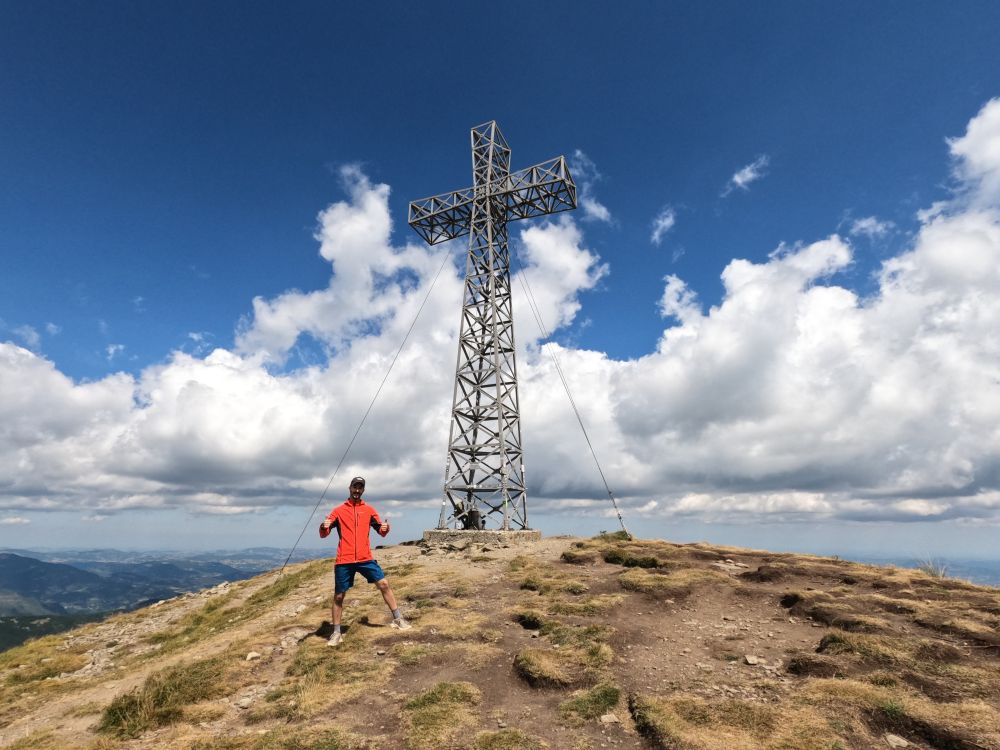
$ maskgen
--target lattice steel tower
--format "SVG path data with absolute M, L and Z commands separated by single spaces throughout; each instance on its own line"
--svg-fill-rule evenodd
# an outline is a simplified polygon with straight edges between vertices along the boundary
M 510 149 L 494 120 L 471 130 L 473 187 L 409 203 L 409 223 L 429 245 L 470 234 L 442 508 L 438 528 L 458 527 L 468 529 L 486 528 L 488 520 L 497 521 L 499 529 L 528 529 L 523 456 L 521 437 L 511 296 L 507 222 L 576 208 L 576 188 L 563 156 L 511 174 Z

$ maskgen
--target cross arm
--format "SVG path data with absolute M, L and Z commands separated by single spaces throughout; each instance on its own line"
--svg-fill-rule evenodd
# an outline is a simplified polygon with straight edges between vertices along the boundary
M 564 156 L 556 158 L 516 172 L 490 183 L 489 195 L 499 199 L 505 208 L 505 220 L 530 218 L 577 208 L 577 191 Z M 475 189 L 467 188 L 411 202 L 409 206 L 408 224 L 430 245 L 469 234 Z
M 501 182 L 505 183 L 502 195 L 503 201 L 507 209 L 507 220 L 530 218 L 577 208 L 577 194 L 576 187 L 566 163 L 565 157 L 561 156 L 556 158 L 516 172 Z
M 409 206 L 408 224 L 430 245 L 458 237 L 469 233 L 472 208 L 473 187 L 411 202 Z

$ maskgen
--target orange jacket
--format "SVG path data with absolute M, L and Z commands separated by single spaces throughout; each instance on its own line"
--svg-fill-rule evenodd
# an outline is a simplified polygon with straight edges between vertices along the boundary
M 329 512 L 325 520 L 338 529 L 339 543 L 335 564 L 365 562 L 373 559 L 370 546 L 369 535 L 370 528 L 374 528 L 383 538 L 388 532 L 384 534 L 379 530 L 382 522 L 376 510 L 362 500 L 355 504 L 349 499 Z M 321 525 L 319 530 L 321 538 L 327 537 L 331 531 Z

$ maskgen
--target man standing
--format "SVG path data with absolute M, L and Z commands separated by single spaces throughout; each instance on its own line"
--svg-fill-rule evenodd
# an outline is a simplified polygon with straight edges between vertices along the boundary
M 355 574 L 359 573 L 370 583 L 375 583 L 392 613 L 393 620 L 391 627 L 402 630 L 410 629 L 411 625 L 402 617 L 393 593 L 378 562 L 373 559 L 369 539 L 370 528 L 374 528 L 384 538 L 389 532 L 389 524 L 381 520 L 376 510 L 361 499 L 366 485 L 363 477 L 355 477 L 349 484 L 350 497 L 342 504 L 333 509 L 320 525 L 319 533 L 322 539 L 329 535 L 331 528 L 336 527 L 339 535 L 339 542 L 334 571 L 335 577 L 335 590 L 332 608 L 334 631 L 328 641 L 328 645 L 337 646 L 342 642 L 341 621 L 345 594 L 353 585 Z

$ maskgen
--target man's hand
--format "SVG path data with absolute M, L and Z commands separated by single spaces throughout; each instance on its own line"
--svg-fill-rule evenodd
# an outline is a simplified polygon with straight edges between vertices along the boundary
M 378 530 L 380 535 L 384 537 L 388 534 L 390 527 L 389 522 L 382 522 Z
M 320 528 L 324 531 L 328 531 L 331 527 L 329 520 L 324 520 L 321 524 Z

